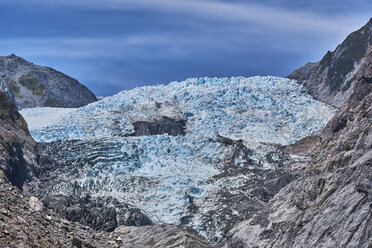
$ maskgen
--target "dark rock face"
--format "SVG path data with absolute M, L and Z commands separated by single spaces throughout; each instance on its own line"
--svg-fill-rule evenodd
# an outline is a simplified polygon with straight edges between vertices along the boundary
M 151 135 L 166 134 L 174 136 L 181 135 L 185 135 L 186 125 L 186 120 L 177 120 L 164 116 L 163 115 L 163 119 L 152 122 L 142 121 L 138 121 L 133 123 L 134 129 L 135 132 L 131 135 L 134 136 L 146 136 Z
M 88 196 L 84 198 L 71 197 L 62 195 L 51 195 L 42 199 L 45 206 L 52 209 L 63 217 L 71 221 L 78 222 L 84 225 L 86 225 L 96 230 L 112 231 L 120 225 L 127 226 L 144 226 L 153 224 L 151 220 L 137 208 L 130 207 L 126 204 L 120 203 L 111 197 L 104 198 L 97 198 L 95 199 Z
M 288 78 L 297 80 L 304 84 L 316 98 L 335 106 L 339 107 L 346 101 L 350 94 L 351 85 L 354 81 L 358 69 L 365 59 L 364 56 L 368 48 L 372 43 L 372 18 L 365 26 L 351 34 L 333 52 L 328 51 L 321 61 L 316 63 L 309 63 L 290 74 Z
M 317 137 L 299 142 L 298 150 L 305 149 L 312 158 L 303 174 L 296 180 L 285 187 L 271 199 L 266 207 L 251 218 L 236 225 L 228 234 L 226 239 L 218 245 L 222 247 L 300 247 L 304 246 L 309 247 L 369 247 L 372 243 L 371 193 L 372 139 L 372 84 L 370 78 L 372 78 L 372 46 L 367 52 L 363 64 L 359 70 L 352 85 L 350 96 L 346 103 L 337 113 Z M 296 150 L 297 143 L 289 149 Z
M 4 170 L 6 175 L 12 184 L 22 188 L 25 181 L 30 179 L 37 174 L 37 166 L 36 145 L 28 131 L 26 123 L 18 112 L 15 106 L 4 93 L 0 92 L 0 169 Z
M 231 185 L 227 187 L 219 189 L 214 195 L 209 195 L 208 204 L 213 204 L 214 208 L 205 213 L 203 204 L 198 205 L 194 204 L 190 206 L 191 210 L 188 216 L 184 218 L 184 224 L 200 219 L 203 224 L 200 231 L 205 234 L 208 238 L 214 242 L 220 241 L 236 223 L 252 217 L 258 211 L 262 210 L 270 199 L 282 188 L 295 179 L 297 175 L 286 169 L 267 170 L 243 168 L 237 169 L 218 175 L 218 180 L 226 180 L 231 181 Z
M 23 59 L 12 54 L 13 55 L 0 57 L 0 90 L 4 91 L 7 95 L 15 104 L 18 109 L 36 107 L 81 107 L 97 100 L 95 96 L 91 91 L 74 79 L 49 67 L 39 66 L 31 63 Z

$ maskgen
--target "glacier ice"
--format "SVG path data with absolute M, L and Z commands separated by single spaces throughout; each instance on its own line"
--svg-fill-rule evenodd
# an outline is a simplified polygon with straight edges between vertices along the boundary
M 214 184 L 213 177 L 219 174 L 223 165 L 234 157 L 234 166 L 248 166 L 246 154 L 237 154 L 233 147 L 224 145 L 217 141 L 218 135 L 234 140 L 242 140 L 243 144 L 254 151 L 248 155 L 258 169 L 272 169 L 276 167 L 265 159 L 265 146 L 269 144 L 288 145 L 322 128 L 334 114 L 335 110 L 329 106 L 312 98 L 301 85 L 292 80 L 275 77 L 234 77 L 232 78 L 194 78 L 179 82 L 173 82 L 167 85 L 147 86 L 125 91 L 80 108 L 68 110 L 64 109 L 46 108 L 24 109 L 21 113 L 30 127 L 30 132 L 34 139 L 41 142 L 68 141 L 56 155 L 67 162 L 76 165 L 77 171 L 71 179 L 52 186 L 56 193 L 75 194 L 73 185 L 79 184 L 82 189 L 81 194 L 88 193 L 93 196 L 105 196 L 109 195 L 142 209 L 153 219 L 160 222 L 179 224 L 180 218 L 186 211 L 191 201 L 196 202 L 204 197 L 206 193 L 215 191 L 217 187 L 223 187 L 223 182 L 219 181 L 219 185 Z M 149 136 L 129 137 L 134 131 L 133 123 L 140 121 L 156 121 L 165 116 L 176 120 L 187 119 L 186 135 L 172 136 L 166 134 Z M 192 226 L 198 230 L 198 224 Z
M 233 78 L 194 78 L 179 82 L 173 82 L 167 85 L 147 86 L 121 92 L 111 97 L 107 97 L 99 101 L 78 109 L 66 114 L 65 109 L 60 110 L 65 117 L 61 120 L 57 120 L 46 127 L 40 127 L 31 128 L 32 135 L 36 141 L 46 141 L 80 139 L 86 139 L 94 137 L 126 136 L 133 132 L 133 121 L 151 121 L 165 116 L 177 119 L 187 116 L 188 125 L 187 129 L 188 135 L 208 134 L 213 135 L 217 134 L 234 139 L 252 140 L 258 142 L 279 143 L 285 145 L 308 135 L 324 126 L 334 112 L 332 108 L 311 98 L 300 85 L 294 81 L 277 77 L 253 77 L 249 78 L 235 77 Z M 26 109 L 21 112 L 31 127 L 35 121 L 40 122 L 50 121 L 49 116 L 36 120 L 31 120 L 31 116 L 44 112 L 41 107 L 34 109 Z

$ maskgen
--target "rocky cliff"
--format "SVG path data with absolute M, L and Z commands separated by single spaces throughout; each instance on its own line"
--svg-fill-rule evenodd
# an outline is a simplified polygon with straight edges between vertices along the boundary
M 15 106 L 4 93 L 0 92 L 0 167 L 5 173 L 11 183 L 21 188 L 26 180 L 30 180 L 37 172 L 36 144 L 30 136 L 26 122 L 18 112 Z
M 49 67 L 39 66 L 29 62 L 22 58 L 13 54 L 9 56 L 0 56 L 0 90 L 6 93 L 9 98 L 15 103 L 18 109 L 37 107 L 63 107 L 70 108 L 83 106 L 88 104 L 97 100 L 94 94 L 87 88 L 74 79 Z
M 334 106 L 339 107 L 347 100 L 351 93 L 350 89 L 352 84 L 355 80 L 356 74 L 361 65 L 366 59 L 364 56 L 368 48 L 372 43 L 372 18 L 367 24 L 360 29 L 352 33 L 332 52 L 328 51 L 327 53 L 320 62 L 313 63 L 309 63 L 291 73 L 288 78 L 297 80 L 308 88 L 312 95 L 324 102 L 326 102 Z
M 253 217 L 236 225 L 229 233 L 219 247 L 371 247 L 372 243 L 371 207 L 372 203 L 372 103 L 372 46 L 366 54 L 350 89 L 350 96 L 343 107 L 336 114 L 320 133 L 292 145 L 288 149 L 302 154 L 308 153 L 312 160 L 306 165 L 306 170 L 303 175 L 282 189 L 269 203 L 265 208 Z

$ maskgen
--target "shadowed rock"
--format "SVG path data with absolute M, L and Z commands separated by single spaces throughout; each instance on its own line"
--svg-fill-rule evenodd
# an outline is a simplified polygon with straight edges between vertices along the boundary
M 134 133 L 130 136 L 143 136 L 163 134 L 167 134 L 173 136 L 181 135 L 185 135 L 186 131 L 186 120 L 177 120 L 164 116 L 163 116 L 161 120 L 157 120 L 153 122 L 142 121 L 138 121 L 133 123 L 134 129 Z
M 6 175 L 12 184 L 22 188 L 23 184 L 26 180 L 31 180 L 31 178 L 37 174 L 37 166 L 36 145 L 29 133 L 26 122 L 18 112 L 15 106 L 8 98 L 5 94 L 0 91 L 0 169 L 3 169 Z
M 111 197 L 103 198 L 92 198 L 88 196 L 84 198 L 77 198 L 61 195 L 52 195 L 44 198 L 43 201 L 46 207 L 53 209 L 63 217 L 71 221 L 77 222 L 91 227 L 96 230 L 112 231 L 120 225 L 131 226 L 138 226 L 153 225 L 152 221 L 143 213 L 138 209 L 119 202 Z

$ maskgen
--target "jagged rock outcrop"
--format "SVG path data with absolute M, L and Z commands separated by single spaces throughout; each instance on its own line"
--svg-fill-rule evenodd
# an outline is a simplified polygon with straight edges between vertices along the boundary
M 0 91 L 0 169 L 4 170 L 6 175 L 12 184 L 21 188 L 26 180 L 29 180 L 38 173 L 37 168 L 36 144 L 30 136 L 26 123 L 22 117 L 18 112 L 15 106 L 8 98 L 5 94 Z
M 351 93 L 351 84 L 354 82 L 356 74 L 361 65 L 365 60 L 364 56 L 368 48 L 372 43 L 372 18 L 364 27 L 352 33 L 332 52 L 328 51 L 327 53 L 320 62 L 313 63 L 309 63 L 291 73 L 288 78 L 297 80 L 308 88 L 312 95 L 322 101 L 330 104 L 339 108 L 347 100 Z
M 164 116 L 159 120 L 156 120 L 152 122 L 146 121 L 138 121 L 133 123 L 134 132 L 131 136 L 145 136 L 149 135 L 168 134 L 174 136 L 180 135 L 184 135 L 186 132 L 186 121 L 185 119 L 175 120 L 175 119 Z
M 77 222 L 90 227 L 96 230 L 112 231 L 120 225 L 127 226 L 142 226 L 153 225 L 152 221 L 140 210 L 134 207 L 131 207 L 127 204 L 118 202 L 117 200 L 111 197 L 101 198 L 92 198 L 88 196 L 82 198 L 62 195 L 51 195 L 43 196 L 41 195 L 43 201 L 46 207 L 52 209 L 61 216 L 71 221 Z
M 94 94 L 87 88 L 76 80 L 66 75 L 51 68 L 43 66 L 39 66 L 29 62 L 22 58 L 13 54 L 9 56 L 0 56 L 0 90 L 6 93 L 9 98 L 15 103 L 18 109 L 37 107 L 64 107 L 71 108 L 83 106 L 98 100 L 97 99 Z
M 370 47 L 351 87 L 351 94 L 345 105 L 341 108 L 322 131 L 314 136 L 289 147 L 293 151 L 310 154 L 312 158 L 310 163 L 306 165 L 306 170 L 302 176 L 285 187 L 272 199 L 266 207 L 252 218 L 236 225 L 228 234 L 226 239 L 220 243 L 218 247 L 371 247 L 372 243 L 372 180 L 372 59 L 372 47 Z

